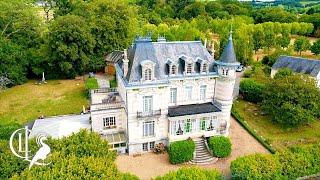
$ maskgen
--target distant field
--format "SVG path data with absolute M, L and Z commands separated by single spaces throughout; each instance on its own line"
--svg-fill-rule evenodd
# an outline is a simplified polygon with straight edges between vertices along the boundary
M 47 84 L 41 85 L 35 85 L 35 81 L 29 81 L 28 83 L 11 88 L 3 92 L 0 92 L 0 125 L 15 122 L 22 124 L 35 119 L 42 115 L 49 116 L 76 113 L 77 114 L 81 112 L 83 105 L 87 106 L 88 104 L 84 91 L 84 84 L 82 80 L 50 80 Z
M 306 126 L 295 129 L 283 129 L 278 126 L 270 121 L 270 117 L 261 115 L 260 113 L 260 109 L 258 105 L 241 100 L 235 102 L 234 106 L 240 114 L 246 121 L 251 128 L 256 130 L 257 133 L 262 136 L 274 147 L 279 150 L 288 147 L 295 146 L 293 145 L 312 144 L 320 141 L 320 120 L 310 124 L 309 126 Z

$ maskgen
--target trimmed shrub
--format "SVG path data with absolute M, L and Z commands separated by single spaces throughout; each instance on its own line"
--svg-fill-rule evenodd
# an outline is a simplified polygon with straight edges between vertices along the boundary
M 188 167 L 183 167 L 176 171 L 172 171 L 163 176 L 160 176 L 156 177 L 156 180 L 160 180 L 179 179 L 192 179 L 211 180 L 222 180 L 222 176 L 221 173 L 214 169 L 207 170 L 202 168 L 196 167 L 192 167 L 186 168 Z
M 173 164 L 177 164 L 187 162 L 193 159 L 193 154 L 195 150 L 195 143 L 191 140 L 185 140 L 181 141 L 177 141 L 170 144 L 168 150 L 169 157 L 169 161 Z
M 222 136 L 212 136 L 214 137 L 210 137 L 208 144 L 209 148 L 211 149 L 215 156 L 222 158 L 229 156 L 231 153 L 232 148 L 231 147 L 232 145 L 230 139 L 226 137 Z
M 255 81 L 256 80 L 250 79 L 243 79 L 240 83 L 240 90 L 239 88 L 240 93 L 243 97 L 245 100 L 256 103 L 259 102 L 261 102 L 263 99 L 263 95 L 264 85 Z
M 237 159 L 231 162 L 231 171 L 232 179 L 278 179 L 281 174 L 281 165 L 279 161 L 271 155 L 259 154 L 252 154 L 254 155 L 250 155 L 243 157 L 237 158 Z
M 285 150 L 277 153 L 273 155 L 269 154 L 269 155 L 256 154 L 238 158 L 231 163 L 231 171 L 233 179 L 295 179 L 299 177 L 312 175 L 320 172 L 320 143 L 315 145 L 302 147 L 297 147 Z

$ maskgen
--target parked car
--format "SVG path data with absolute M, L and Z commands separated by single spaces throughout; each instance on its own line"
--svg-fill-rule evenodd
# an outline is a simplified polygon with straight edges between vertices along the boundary
M 244 66 L 243 65 L 239 65 L 236 70 L 236 72 L 242 72 L 244 68 Z

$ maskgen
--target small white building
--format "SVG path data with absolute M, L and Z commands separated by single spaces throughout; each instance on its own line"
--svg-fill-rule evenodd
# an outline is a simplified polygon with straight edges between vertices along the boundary
M 230 113 L 233 101 L 233 92 L 236 76 L 235 71 L 239 64 L 236 60 L 231 34 L 229 40 L 223 52 L 219 61 L 215 61 L 200 41 L 178 41 L 168 42 L 161 36 L 157 42 L 152 42 L 150 37 L 137 38 L 133 44 L 128 50 L 124 50 L 122 58 L 118 60 L 115 66 L 118 85 L 116 89 L 109 89 L 91 90 L 91 114 L 92 130 L 107 138 L 112 147 L 120 152 L 126 152 L 133 154 L 151 151 L 159 142 L 167 145 L 171 142 L 190 138 L 209 137 L 219 135 L 228 136 L 230 124 Z
M 320 60 L 310 59 L 298 57 L 286 56 L 280 56 L 272 67 L 271 74 L 272 79 L 278 71 L 280 69 L 284 68 L 288 68 L 292 70 L 293 72 L 298 73 L 308 74 L 316 80 L 318 87 L 320 87 Z

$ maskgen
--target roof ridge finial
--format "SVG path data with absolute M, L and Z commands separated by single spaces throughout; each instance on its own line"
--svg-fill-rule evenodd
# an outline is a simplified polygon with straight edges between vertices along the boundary
M 233 23 L 231 23 L 231 25 L 229 35 L 229 40 L 232 40 L 233 27 Z

